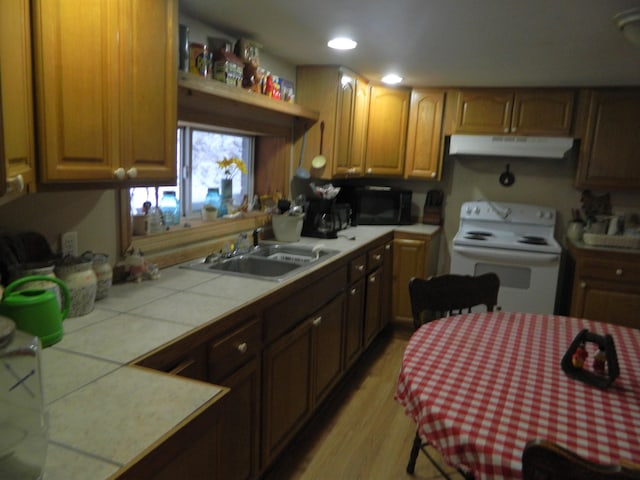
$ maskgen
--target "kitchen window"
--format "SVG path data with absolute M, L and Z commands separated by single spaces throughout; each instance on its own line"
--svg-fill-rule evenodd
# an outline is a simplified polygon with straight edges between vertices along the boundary
M 180 213 L 180 221 L 173 228 L 200 219 L 208 189 L 213 188 L 222 194 L 222 180 L 230 177 L 232 186 L 232 206 L 228 214 L 233 214 L 233 209 L 252 198 L 254 138 L 250 136 L 219 131 L 205 126 L 179 122 L 177 132 L 177 153 L 176 157 L 178 177 L 176 185 L 153 187 L 135 187 L 130 189 L 130 206 L 132 215 L 144 214 L 146 201 L 152 207 L 161 207 L 162 196 L 167 192 L 175 192 Z M 217 162 L 233 158 L 241 160 L 246 167 L 246 173 L 234 166 L 230 168 L 221 168 Z

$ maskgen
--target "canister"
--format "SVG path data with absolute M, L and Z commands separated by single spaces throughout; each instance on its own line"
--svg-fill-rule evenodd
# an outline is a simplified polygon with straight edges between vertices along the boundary
M 200 76 L 207 77 L 208 75 L 208 71 L 209 57 L 206 45 L 199 43 L 189 43 L 189 72 Z

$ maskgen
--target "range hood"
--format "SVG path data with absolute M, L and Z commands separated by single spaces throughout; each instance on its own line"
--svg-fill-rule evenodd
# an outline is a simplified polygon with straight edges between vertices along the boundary
M 563 158 L 573 145 L 573 139 L 564 137 L 494 136 L 488 135 L 452 135 L 450 139 L 449 155 L 465 155 L 498 156 L 533 158 L 543 158 L 558 159 Z

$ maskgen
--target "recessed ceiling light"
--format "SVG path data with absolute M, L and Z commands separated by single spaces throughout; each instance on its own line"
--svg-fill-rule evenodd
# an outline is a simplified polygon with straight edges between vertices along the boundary
M 357 46 L 357 42 L 350 38 L 344 37 L 338 37 L 330 40 L 327 44 L 330 48 L 340 50 L 348 50 L 353 49 Z
M 382 78 L 382 82 L 386 84 L 392 85 L 401 83 L 403 79 L 404 78 L 396 74 L 387 74 Z

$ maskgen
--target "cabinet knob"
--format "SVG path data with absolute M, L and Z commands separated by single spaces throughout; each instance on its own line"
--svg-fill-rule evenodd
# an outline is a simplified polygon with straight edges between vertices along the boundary
M 513 133 L 517 132 L 517 128 L 515 127 L 514 126 L 511 130 L 512 134 Z
M 429 175 L 433 178 L 437 177 L 436 176 L 436 172 L 435 171 L 433 172 Z
M 138 168 L 133 167 L 128 170 L 127 169 L 127 174 L 128 178 L 136 178 L 138 174 L 137 169 Z
M 372 276 L 369 278 L 369 282 L 371 283 L 375 283 L 376 281 L 376 276 Z
M 585 289 L 587 286 L 586 282 L 581 282 L 580 284 L 580 288 Z
M 24 180 L 22 175 L 18 173 L 15 177 L 7 178 L 6 182 L 7 186 L 7 193 L 12 192 L 24 192 Z
M 616 268 L 615 274 L 618 276 L 622 276 L 623 274 L 623 269 L 619 268 L 617 270 Z
M 357 290 L 356 288 L 352 288 L 350 291 L 350 295 L 353 296 L 355 296 L 357 294 Z
M 356 171 L 357 170 L 353 167 L 352 167 L 348 169 L 348 173 L 350 174 L 354 174 Z
M 244 354 L 247 352 L 248 348 L 248 346 L 246 342 L 241 342 L 237 347 L 237 349 L 240 354 Z
M 358 265 L 355 267 L 357 271 L 361 272 L 364 271 L 365 267 L 364 265 Z
M 378 254 L 374 255 L 374 260 L 376 261 L 380 261 L 382 259 L 382 255 L 381 254 Z
M 385 250 L 389 251 L 390 249 L 391 251 L 391 244 L 389 243 L 385 245 Z
M 119 180 L 124 180 L 125 176 L 125 172 L 124 168 L 120 167 L 114 171 L 114 177 Z
M 372 168 L 368 168 L 367 171 L 368 175 L 369 174 L 373 173 L 373 169 Z
M 322 316 L 317 316 L 312 322 L 312 323 L 314 327 L 318 327 L 321 325 L 322 321 Z
M 503 132 L 504 131 L 506 133 L 510 132 L 509 131 L 509 128 L 504 128 Z

